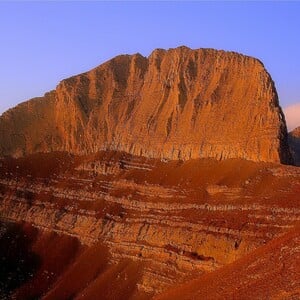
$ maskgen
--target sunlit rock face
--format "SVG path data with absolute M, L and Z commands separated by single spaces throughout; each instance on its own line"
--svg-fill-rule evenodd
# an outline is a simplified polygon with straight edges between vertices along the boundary
M 90 71 L 64 80 L 52 91 L 43 97 L 30 100 L 3 114 L 0 119 L 0 154 L 18 157 L 37 152 L 66 151 L 75 154 L 87 154 L 105 150 L 117 150 L 144 157 L 188 160 L 192 158 L 241 158 L 256 161 L 291 163 L 291 158 L 287 144 L 287 134 L 285 122 L 278 100 L 273 81 L 262 64 L 256 59 L 235 53 L 206 49 L 192 50 L 186 47 L 167 50 L 157 49 L 147 58 L 139 54 L 118 56 Z

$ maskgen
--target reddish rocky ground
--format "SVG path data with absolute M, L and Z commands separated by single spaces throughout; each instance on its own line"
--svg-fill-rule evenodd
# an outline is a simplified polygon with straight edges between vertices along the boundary
M 251 252 L 240 259 L 218 270 L 203 275 L 198 278 L 173 289 L 155 298 L 157 299 L 231 299 L 299 299 L 300 295 L 300 272 L 299 268 L 300 254 L 300 242 L 299 227 L 294 229 Z
M 64 153 L 36 154 L 23 158 L 1 160 L 0 177 L 1 255 L 7 263 L 1 274 L 1 292 L 3 296 L 12 295 L 16 299 L 30 299 L 37 297 L 48 299 L 148 299 L 154 296 L 169 299 L 299 299 L 300 270 L 299 266 L 300 168 L 269 163 L 257 163 L 236 159 L 220 161 L 205 159 L 182 161 L 163 161 L 132 156 L 121 152 L 102 152 L 91 156 L 74 156 Z

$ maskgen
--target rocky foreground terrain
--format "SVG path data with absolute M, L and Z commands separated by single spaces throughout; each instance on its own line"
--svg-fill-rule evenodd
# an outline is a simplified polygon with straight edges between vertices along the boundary
M 216 274 L 216 280 L 224 266 L 240 260 L 255 249 L 259 249 L 254 266 L 247 269 L 240 267 L 240 275 L 233 281 L 228 278 L 227 295 L 239 295 L 235 288 L 243 286 L 243 295 L 247 297 L 248 286 L 256 288 L 261 277 L 265 276 L 265 255 L 275 255 L 275 251 L 281 254 L 278 269 L 271 263 L 272 274 L 281 283 L 276 289 L 264 287 L 268 296 L 280 297 L 281 292 L 299 296 L 300 281 L 299 258 L 299 230 L 295 231 L 300 219 L 299 197 L 300 189 L 300 168 L 269 163 L 257 163 L 241 160 L 218 161 L 205 159 L 163 162 L 116 152 L 106 152 L 93 156 L 76 157 L 61 153 L 37 154 L 25 158 L 5 160 L 1 162 L 1 203 L 0 208 L 2 221 L 19 223 L 18 233 L 9 234 L 10 225 L 4 230 L 1 239 L 12 239 L 5 242 L 14 243 L 17 236 L 22 239 L 22 247 L 16 249 L 17 257 L 24 253 L 30 253 L 29 258 L 20 258 L 18 265 L 25 268 L 28 263 L 31 269 L 14 293 L 16 299 L 26 299 L 43 295 L 43 299 L 67 299 L 71 298 L 94 299 L 99 294 L 105 299 L 127 298 L 134 299 L 146 299 L 178 284 L 197 277 Z M 294 244 L 275 244 L 291 231 Z M 213 288 L 206 298 L 211 299 L 215 297 Z M 12 282 L 19 273 L 15 270 L 11 277 Z M 268 251 L 270 242 L 276 250 Z M 31 265 L 32 255 L 36 264 Z M 243 276 L 248 278 L 245 286 Z M 291 273 L 288 268 L 295 268 Z
M 196 50 L 181 47 L 167 51 L 155 50 L 148 59 L 138 55 L 117 57 L 91 71 L 62 81 L 57 89 L 40 98 L 31 100 L 7 112 L 0 117 L 0 251 L 1 262 L 0 281 L 0 299 L 253 299 L 300 299 L 300 209 L 299 205 L 300 183 L 300 168 L 287 163 L 298 162 L 298 131 L 288 134 L 273 82 L 261 63 L 257 60 L 234 53 L 204 49 Z

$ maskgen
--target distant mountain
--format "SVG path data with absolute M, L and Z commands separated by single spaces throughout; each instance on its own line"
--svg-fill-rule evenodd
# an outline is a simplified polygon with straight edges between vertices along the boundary
M 171 159 L 210 158 L 222 159 L 231 158 L 241 158 L 256 161 L 291 163 L 291 157 L 288 148 L 286 126 L 273 81 L 261 62 L 256 59 L 235 53 L 206 49 L 192 50 L 186 47 L 166 50 L 157 49 L 147 58 L 139 54 L 118 56 L 90 71 L 64 80 L 52 91 L 43 97 L 30 100 L 4 113 L 0 119 L 0 155 L 19 156 L 39 152 L 64 151 L 76 154 L 94 153 L 103 150 L 116 150 L 147 157 Z
M 289 142 L 291 150 L 292 156 L 293 154 L 294 160 L 296 165 L 300 165 L 300 126 L 299 126 L 289 133 Z

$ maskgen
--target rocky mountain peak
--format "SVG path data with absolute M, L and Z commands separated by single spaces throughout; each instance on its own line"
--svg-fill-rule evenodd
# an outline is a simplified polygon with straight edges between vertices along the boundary
M 124 151 L 134 155 L 157 158 L 171 159 L 217 158 L 215 159 L 240 158 L 256 161 L 268 161 L 286 163 L 291 162 L 287 138 L 286 126 L 273 81 L 261 62 L 256 59 L 236 53 L 207 49 L 193 50 L 183 46 L 170 50 L 155 49 L 147 59 L 139 54 L 118 56 L 88 72 L 63 80 L 54 91 L 41 98 L 35 99 L 18 106 L 0 118 L 0 155 L 20 156 L 37 152 L 65 151 L 76 154 L 94 153 L 103 150 L 113 150 Z

